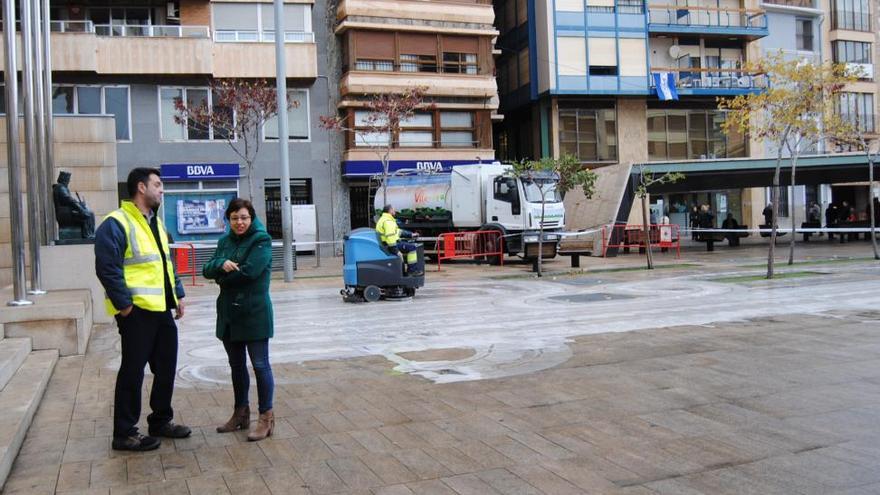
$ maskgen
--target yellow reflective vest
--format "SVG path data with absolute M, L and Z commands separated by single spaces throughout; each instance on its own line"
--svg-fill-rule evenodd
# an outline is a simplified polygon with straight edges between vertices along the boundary
M 161 240 L 161 249 L 157 244 L 145 217 L 131 201 L 123 201 L 121 207 L 107 215 L 104 220 L 113 218 L 121 225 L 126 235 L 127 243 L 123 258 L 123 271 L 125 283 L 131 293 L 133 304 L 140 308 L 151 311 L 166 311 L 165 278 L 161 253 L 164 253 L 167 261 L 167 275 L 174 293 L 175 275 L 171 259 L 167 234 L 161 219 L 157 218 L 159 235 Z M 120 312 L 114 307 L 109 298 L 105 298 L 105 306 L 111 316 Z M 174 302 L 177 303 L 177 294 L 173 293 Z
M 394 217 L 390 214 L 386 212 L 383 212 L 376 225 L 376 231 L 379 233 L 381 242 L 386 245 L 391 246 L 395 246 L 400 238 L 400 229 Z

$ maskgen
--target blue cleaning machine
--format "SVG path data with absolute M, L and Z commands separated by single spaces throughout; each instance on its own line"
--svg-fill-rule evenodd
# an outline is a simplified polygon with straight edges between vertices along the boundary
M 344 254 L 343 276 L 345 287 L 340 292 L 346 302 L 375 302 L 382 298 L 389 299 L 404 299 L 414 296 L 416 288 L 424 287 L 424 275 L 410 276 L 404 272 L 404 263 L 400 256 L 392 253 L 381 244 L 379 235 L 373 228 L 358 228 L 344 238 Z M 418 261 L 420 266 L 424 266 L 424 252 L 422 244 L 418 244 Z

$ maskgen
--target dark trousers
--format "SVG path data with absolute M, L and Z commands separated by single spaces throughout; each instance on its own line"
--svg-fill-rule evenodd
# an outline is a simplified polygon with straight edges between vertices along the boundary
M 234 394 L 235 408 L 249 405 L 249 376 L 247 368 L 246 357 L 249 353 L 256 379 L 258 392 L 259 410 L 261 414 L 273 408 L 274 379 L 269 361 L 268 346 L 268 338 L 256 341 L 232 342 L 227 340 L 223 341 L 230 365 Z
M 145 365 L 149 363 L 150 369 L 154 376 L 150 398 L 150 405 L 152 412 L 147 418 L 148 424 L 155 427 L 161 426 L 173 419 L 173 411 L 171 403 L 175 378 L 178 346 L 177 327 L 170 311 L 154 312 L 135 307 L 127 317 L 115 316 L 121 337 L 121 362 L 116 381 L 114 404 L 114 437 L 125 437 L 137 433 L 137 425 L 141 411 L 141 393 L 143 382 Z

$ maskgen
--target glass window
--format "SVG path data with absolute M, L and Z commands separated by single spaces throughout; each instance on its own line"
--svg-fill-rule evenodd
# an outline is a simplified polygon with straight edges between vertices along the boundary
M 292 107 L 288 109 L 288 127 L 289 139 L 304 140 L 309 138 L 309 110 L 308 91 L 297 89 L 292 89 L 288 91 L 288 98 L 293 103 Z M 267 119 L 264 126 L 264 135 L 266 139 L 273 140 L 278 139 L 278 134 L 277 115 L 269 119 Z
M 381 127 L 381 124 L 375 124 L 371 125 L 369 117 L 370 111 L 355 111 L 355 124 L 354 145 L 359 147 L 366 146 L 386 146 L 390 141 L 390 132 L 371 132 L 370 128 Z
M 616 113 L 614 109 L 602 109 L 598 110 L 584 109 L 559 109 L 559 133 L 560 151 L 564 154 L 572 154 L 583 162 L 616 160 L 617 156 L 616 127 Z
M 477 145 L 474 138 L 473 119 L 473 114 L 469 112 L 440 112 L 441 140 L 441 147 L 472 147 Z
M 796 18 L 796 46 L 798 50 L 807 51 L 814 51 L 813 38 L 813 21 L 810 19 Z
M 84 114 L 97 115 L 102 113 L 101 108 L 101 87 L 85 86 L 80 86 L 76 88 L 77 100 L 77 114 Z
M 721 128 L 724 118 L 723 112 L 697 110 L 693 111 L 681 110 L 649 110 L 647 115 L 648 123 L 648 147 L 649 159 L 653 161 L 661 160 L 739 157 L 746 156 L 745 139 L 740 133 L 723 134 Z
M 477 65 L 477 54 L 445 52 L 443 54 L 443 72 L 447 73 L 478 74 Z
M 207 109 L 209 105 L 207 89 L 186 89 L 186 102 L 187 108 L 194 109 L 203 108 Z M 187 123 L 187 138 L 190 140 L 208 140 L 210 136 L 209 128 L 198 123 L 190 118 Z
M 70 86 L 59 86 L 54 89 L 53 94 L 53 101 L 52 105 L 54 114 L 70 114 L 74 113 L 74 87 Z
M 115 119 L 116 137 L 117 140 L 127 140 L 131 139 L 129 128 L 129 89 L 126 87 L 106 87 L 104 90 L 104 99 L 105 113 L 114 115 Z
M 832 7 L 832 29 L 840 29 L 860 31 L 870 31 L 871 27 L 870 14 L 871 16 L 870 0 L 833 0 Z
M 160 116 L 161 140 L 185 140 L 184 126 L 175 122 L 175 117 L 177 114 L 175 107 L 175 100 L 182 98 L 183 89 L 160 88 Z

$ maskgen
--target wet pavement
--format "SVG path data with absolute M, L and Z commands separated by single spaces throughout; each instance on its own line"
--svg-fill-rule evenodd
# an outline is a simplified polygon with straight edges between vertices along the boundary
M 192 439 L 165 441 L 159 451 L 143 454 L 120 454 L 109 450 L 118 337 L 114 327 L 97 328 L 86 356 L 61 359 L 3 493 L 387 493 L 495 493 L 724 494 L 728 493 L 857 494 L 880 493 L 880 264 L 866 260 L 832 260 L 822 246 L 803 250 L 810 263 L 780 268 L 788 275 L 773 281 L 760 280 L 760 249 L 686 253 L 682 260 L 660 256 L 661 270 L 636 271 L 641 259 L 634 255 L 610 260 L 587 259 L 583 272 L 564 273 L 567 259 L 549 265 L 550 275 L 536 281 L 523 266 L 492 267 L 456 265 L 428 274 L 428 285 L 412 301 L 344 304 L 338 293 L 338 260 L 322 260 L 322 269 L 302 270 L 298 282 L 273 284 L 277 331 L 270 348 L 276 380 L 277 429 L 272 439 L 248 444 L 243 433 L 219 435 L 213 429 L 231 413 L 231 392 L 223 348 L 214 337 L 214 286 L 190 288 L 187 316 L 181 323 L 176 419 L 195 427 Z M 849 248 L 848 257 L 863 258 L 865 253 Z

